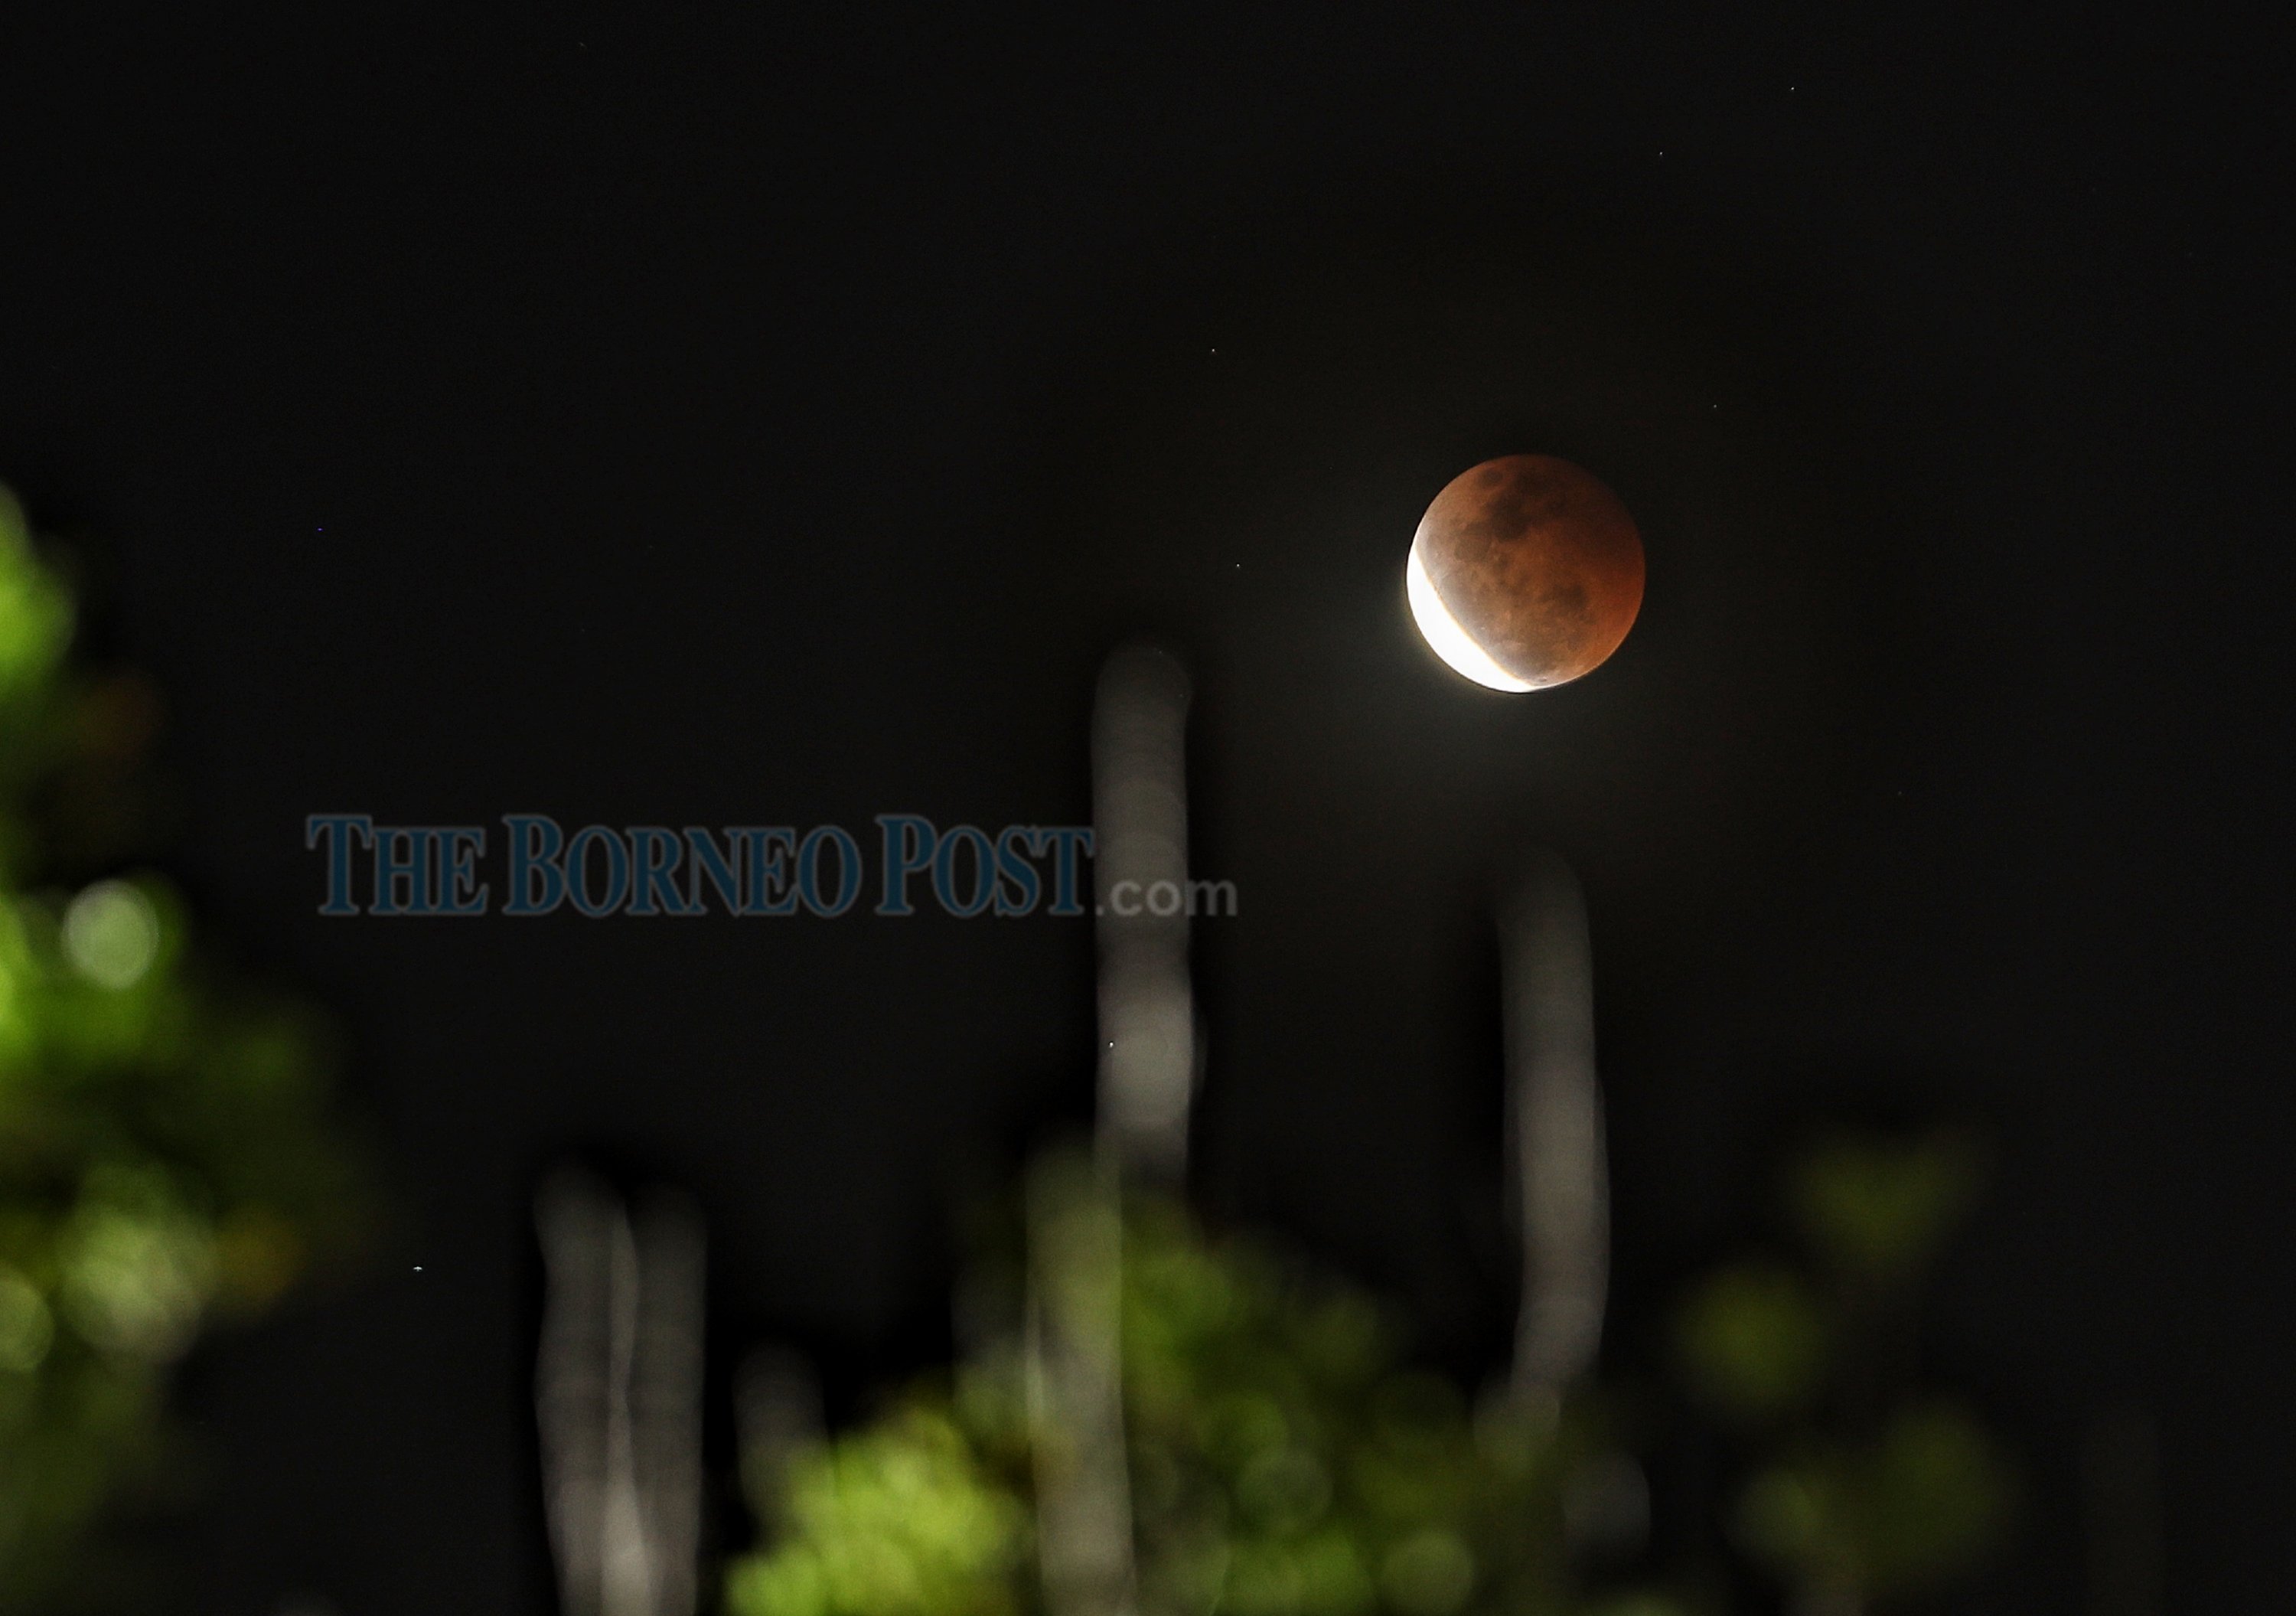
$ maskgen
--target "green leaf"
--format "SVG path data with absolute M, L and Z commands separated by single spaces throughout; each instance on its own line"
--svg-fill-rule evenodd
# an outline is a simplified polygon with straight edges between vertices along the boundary
M 1740 1423 L 1770 1422 L 1807 1407 L 1816 1396 L 1829 1361 L 1831 1333 L 1823 1306 L 1803 1281 L 1791 1270 L 1775 1264 L 1747 1264 L 1723 1270 L 1708 1280 L 1693 1296 L 1677 1324 L 1678 1349 L 1693 1395 L 1717 1414 Z
M 1980 1176 L 1976 1153 L 1966 1142 L 1952 1136 L 1905 1143 L 1844 1136 L 1823 1142 L 1795 1164 L 1789 1177 L 1789 1199 L 1798 1228 L 1821 1259 L 1849 1280 L 1885 1289 L 1900 1289 L 1916 1279 L 1975 1201 Z

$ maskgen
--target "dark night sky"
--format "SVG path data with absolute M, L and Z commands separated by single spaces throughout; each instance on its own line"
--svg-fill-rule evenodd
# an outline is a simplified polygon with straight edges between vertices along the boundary
M 719 1356 L 771 1331 L 825 1347 L 853 1383 L 932 1350 L 955 1191 L 1089 1092 L 1090 943 L 1075 922 L 326 922 L 302 816 L 328 809 L 414 823 L 844 823 L 900 808 L 990 825 L 1086 816 L 1084 726 L 1094 668 L 1129 632 L 1168 635 L 1195 667 L 1198 867 L 1239 882 L 1243 915 L 1200 936 L 1213 1038 L 1199 1187 L 1405 1292 L 1456 1362 L 1495 1350 L 1508 1297 L 1497 1212 L 1496 986 L 1480 894 L 1508 848 L 1539 836 L 1578 863 L 1593 907 L 1619 1202 L 1618 1358 L 1644 1362 L 1669 1288 L 1756 1225 L 1762 1164 L 1793 1118 L 1874 1110 L 1978 1120 L 1997 1139 L 1997 1191 L 1943 1284 L 1938 1349 L 2029 1453 L 2038 1490 L 2022 1551 L 1970 1609 L 2077 1609 L 2076 1453 L 2091 1420 L 2134 1407 L 2159 1422 L 2177 1609 L 2263 1608 L 2292 1489 L 2284 815 L 2259 782 L 2286 741 L 2285 174 L 2281 44 L 2178 20 L 1753 23 L 1721 9 L 1567 6 L 1385 13 L 1353 7 L 980 25 L 863 5 L 738 23 L 357 24 L 331 8 L 244 28 L 49 29 L 20 5 L 0 22 L 0 480 L 98 563 L 100 639 L 163 683 L 185 823 L 174 867 L 237 956 L 334 1006 L 353 1044 L 348 1087 L 392 1166 L 399 1232 L 365 1278 L 203 1355 L 188 1389 L 215 1441 L 184 1608 L 260 1612 L 304 1588 L 357 1616 L 545 1608 L 526 1379 L 538 1286 L 525 1203 L 537 1169 L 573 1148 L 697 1190 L 712 1213 Z M 1403 547 L 1432 491 L 1475 459 L 1530 447 L 1590 465 L 1637 511 L 1651 555 L 1645 616 L 1615 662 L 1580 686 L 1513 702 L 1467 690 L 1417 644 L 1400 603 Z

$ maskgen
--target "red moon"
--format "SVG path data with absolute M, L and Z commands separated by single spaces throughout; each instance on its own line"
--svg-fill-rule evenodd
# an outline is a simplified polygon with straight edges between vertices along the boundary
M 1430 505 L 1414 535 L 1407 572 L 1407 594 L 1414 618 L 1433 649 L 1456 670 L 1492 688 L 1521 692 L 1560 685 L 1594 670 L 1617 649 L 1636 620 L 1644 592 L 1646 564 L 1636 525 L 1618 496 L 1594 476 L 1567 461 L 1544 455 L 1517 455 L 1484 462 L 1453 479 Z

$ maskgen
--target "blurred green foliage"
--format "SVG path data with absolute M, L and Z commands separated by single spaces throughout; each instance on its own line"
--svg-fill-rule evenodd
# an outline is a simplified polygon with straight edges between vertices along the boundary
M 261 1312 L 348 1226 L 352 1174 L 323 1115 L 324 1038 L 302 1009 L 227 983 L 191 949 L 183 904 L 159 876 L 127 868 L 149 800 L 136 767 L 157 716 L 151 693 L 131 677 L 91 678 L 68 662 L 75 615 L 68 592 L 36 554 L 16 504 L 0 489 L 0 1608 L 13 1612 L 93 1606 L 103 1600 L 102 1562 L 85 1554 L 90 1530 L 122 1489 L 152 1476 L 161 1455 L 167 1372 L 214 1319 Z
M 1113 1215 L 1084 1171 L 1038 1171 L 1037 1183 L 1068 1184 L 1072 1208 L 1036 1224 L 1037 1251 L 983 1267 L 1003 1318 L 947 1374 L 911 1388 L 878 1420 L 747 1479 L 771 1538 L 732 1570 L 727 1603 L 734 1616 L 1037 1616 L 1046 1606 L 1036 1554 L 1037 1448 L 1066 1438 L 1032 1423 L 1023 1275 L 1034 1260 L 1040 1298 L 1095 1294 L 1111 1263 L 1120 1300 L 1121 1392 L 1137 1602 L 1144 1616 L 1677 1616 L 1726 1606 L 1733 1576 L 1709 1563 L 1672 1577 L 1624 1577 L 1620 1550 L 1640 1546 L 1641 1472 L 1621 1449 L 1618 1397 L 1584 1388 L 1559 1404 L 1495 1392 L 1478 1402 L 1409 1363 L 1395 1321 L 1362 1294 L 1239 1239 L 1211 1239 L 1175 1203 L 1136 1196 L 1124 1204 L 1116 1240 L 1083 1226 Z M 1834 1136 L 1796 1156 L 1784 1179 L 1796 1254 L 1732 1262 L 1693 1286 L 1677 1313 L 1677 1358 L 1685 1405 L 1735 1456 L 1725 1534 L 1747 1563 L 1788 1591 L 1793 1609 L 1893 1610 L 1970 1569 L 1997 1538 L 2011 1508 L 2012 1479 L 1996 1442 L 1966 1408 L 1922 1384 L 1913 1331 L 1917 1285 L 1976 1196 L 1977 1159 L 1964 1140 Z
M 1820 1140 L 1796 1160 L 1788 1171 L 1788 1199 L 1797 1229 L 1813 1255 L 1841 1282 L 1882 1294 L 1902 1293 L 1918 1283 L 1946 1241 L 1965 1218 L 1976 1200 L 1980 1176 L 1977 1153 L 1966 1139 L 1949 1134 L 1906 1142 L 1841 1134 Z
M 1992 1542 L 2008 1502 L 2008 1478 L 1990 1439 L 1972 1415 L 1950 1401 L 1937 1399 L 1898 1407 L 1864 1439 L 1811 1438 L 1757 1470 L 1744 1488 L 1734 1524 L 1745 1547 L 1795 1586 L 1889 1598 L 1924 1590 L 1964 1570 Z
M 1236 1240 L 1210 1241 L 1177 1205 L 1136 1198 L 1125 1206 L 1121 1228 L 1122 1388 L 1139 1609 L 1168 1616 L 1431 1616 L 1609 1611 L 1672 1616 L 1683 1607 L 1654 1592 L 1593 1603 L 1578 1563 L 1578 1539 L 1603 1523 L 1571 1503 L 1622 1461 L 1591 1404 L 1524 1407 L 1498 1394 L 1472 1406 L 1448 1380 L 1410 1367 L 1393 1322 L 1362 1294 Z M 941 1380 L 911 1390 L 886 1416 L 798 1460 L 778 1499 L 758 1499 L 760 1515 L 784 1522 L 777 1539 L 733 1569 L 728 1607 L 738 1616 L 1004 1616 L 1043 1608 L 1034 1551 L 1035 1489 L 1026 1349 L 1017 1296 L 1006 1311 L 1016 1319 Z
M 1914 1304 L 1916 1286 L 1974 1202 L 1980 1176 L 1974 1150 L 1956 1135 L 1897 1140 L 1843 1134 L 1820 1140 L 1789 1165 L 1785 1198 L 1803 1260 L 1751 1259 L 1724 1267 L 1693 1292 L 1678 1316 L 1677 1350 L 1691 1401 L 1735 1437 L 1744 1470 L 1730 1527 L 1743 1552 L 1815 1607 L 1860 1611 L 1927 1591 L 1971 1568 L 1997 1538 L 2009 1512 L 2013 1483 L 1996 1443 L 1971 1413 L 1920 1383 Z
M 980 1450 L 972 1435 L 948 1407 L 920 1395 L 877 1426 L 805 1456 L 786 1480 L 780 1512 L 792 1523 L 792 1539 L 781 1553 L 744 1562 L 734 1573 L 729 1599 L 742 1612 L 876 1612 L 885 1616 L 1009 1616 L 1021 1608 L 1014 1597 L 1013 1577 L 1026 1549 L 1030 1522 L 1010 1475 Z
M 1709 1412 L 1736 1426 L 1756 1426 L 1808 1407 L 1816 1401 L 1828 1362 L 1831 1326 L 1824 1300 L 1799 1274 L 1781 1263 L 1750 1261 L 1726 1267 L 1702 1283 L 1683 1308 L 1684 1369 L 1691 1390 Z

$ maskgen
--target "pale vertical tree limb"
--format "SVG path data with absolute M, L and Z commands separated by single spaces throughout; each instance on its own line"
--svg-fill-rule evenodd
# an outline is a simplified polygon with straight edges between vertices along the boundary
M 1188 963 L 1188 882 L 1185 728 L 1190 693 L 1186 674 L 1168 652 L 1135 645 L 1112 654 L 1098 680 L 1092 734 L 1099 1028 L 1098 1139 L 1089 1164 L 1046 1162 L 1030 1181 L 1028 1387 L 1037 1465 L 1039 1560 L 1051 1616 L 1128 1616 L 1137 1603 L 1120 1353 L 1123 1185 L 1134 1177 L 1178 1183 L 1185 1175 L 1190 1112 L 1200 1064 Z
M 1058 1616 L 1126 1616 L 1136 1605 L 1133 1526 L 1121 1390 L 1120 1323 L 1121 1219 L 1118 1184 L 1104 1158 L 1054 1157 L 1038 1163 L 1028 1185 L 1030 1292 L 1027 1325 L 1027 1386 L 1036 1481 L 1040 1569 L 1048 1608 Z
M 1100 1021 L 1099 1127 L 1102 1144 L 1128 1171 L 1177 1181 L 1185 1173 L 1190 1110 L 1198 1076 L 1197 1034 L 1189 974 L 1188 852 L 1185 733 L 1191 689 L 1185 671 L 1172 655 L 1151 645 L 1119 649 L 1105 665 L 1097 688 L 1092 742 Z
M 1595 1065 L 1591 949 L 1583 897 L 1567 863 L 1545 851 L 1532 859 L 1502 905 L 1510 1138 L 1515 1159 L 1523 1270 L 1512 1386 L 1517 1397 L 1551 1403 L 1591 1366 L 1599 1345 L 1606 1300 L 1609 1258 L 1608 1188 L 1602 1097 Z
M 537 1197 L 537 1220 L 545 1263 L 546 1298 L 537 1374 L 537 1400 L 550 1535 L 566 1616 L 691 1616 L 696 1606 L 700 1534 L 703 1240 L 699 1216 L 684 1202 L 660 1199 L 634 1220 L 619 1197 L 593 1176 L 569 1168 L 551 1176 Z

